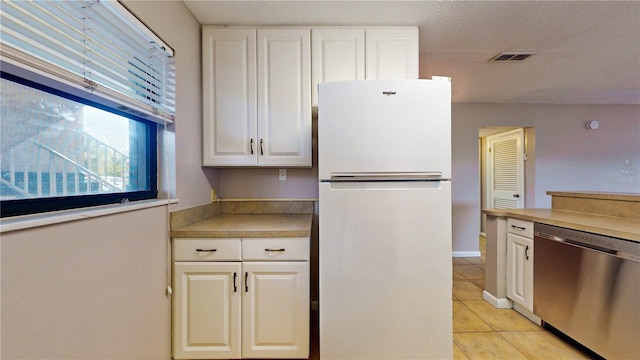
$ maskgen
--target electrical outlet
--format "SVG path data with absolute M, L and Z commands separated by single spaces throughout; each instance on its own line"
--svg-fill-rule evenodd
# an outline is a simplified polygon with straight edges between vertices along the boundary
M 279 181 L 286 181 L 287 179 L 287 170 L 285 169 L 279 169 Z

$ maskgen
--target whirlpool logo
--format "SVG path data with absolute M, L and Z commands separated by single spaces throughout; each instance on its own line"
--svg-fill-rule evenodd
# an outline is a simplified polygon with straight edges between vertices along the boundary
M 396 95 L 396 92 L 394 91 L 383 91 L 382 94 L 388 96 Z

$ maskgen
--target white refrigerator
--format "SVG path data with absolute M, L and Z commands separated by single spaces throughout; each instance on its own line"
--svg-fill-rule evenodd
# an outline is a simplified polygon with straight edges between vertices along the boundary
M 319 84 L 318 129 L 319 212 L 319 289 L 320 359 L 452 359 L 451 165 L 451 85 L 447 77 L 436 80 L 368 80 Z

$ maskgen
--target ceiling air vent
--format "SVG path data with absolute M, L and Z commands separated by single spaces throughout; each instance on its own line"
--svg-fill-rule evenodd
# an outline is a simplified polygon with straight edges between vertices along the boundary
M 514 51 L 512 52 L 502 52 L 497 55 L 488 61 L 491 62 L 505 62 L 520 61 L 524 60 L 536 53 L 531 51 Z

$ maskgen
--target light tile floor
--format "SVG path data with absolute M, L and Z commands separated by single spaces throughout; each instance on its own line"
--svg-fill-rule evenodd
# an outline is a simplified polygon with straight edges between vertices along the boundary
M 512 309 L 498 309 L 482 299 L 482 294 L 484 287 L 484 252 L 481 257 L 467 258 L 453 258 L 453 319 L 454 359 L 475 359 L 488 360 L 492 359 L 509 360 L 524 359 L 535 360 L 588 359 L 590 358 L 544 329 L 538 326 Z M 484 249 L 483 239 L 481 237 L 481 249 Z

